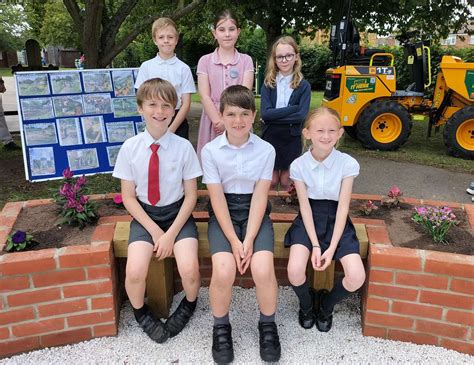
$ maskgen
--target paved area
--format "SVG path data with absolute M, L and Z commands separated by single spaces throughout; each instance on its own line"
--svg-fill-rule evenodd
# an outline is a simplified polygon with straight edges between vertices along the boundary
M 392 185 L 396 185 L 401 189 L 405 196 L 426 199 L 431 199 L 464 203 L 471 203 L 471 196 L 467 194 L 465 190 L 474 179 L 474 175 L 466 173 L 458 173 L 432 167 L 410 163 L 398 162 L 361 156 L 355 156 L 361 165 L 361 173 L 355 181 L 354 193 L 385 195 Z M 16 91 L 13 77 L 4 77 L 7 90 L 3 95 L 3 106 L 6 111 L 17 110 Z M 198 125 L 201 112 L 201 104 L 193 103 L 188 117 L 191 126 L 190 131 L 190 139 L 195 144 L 197 137 Z M 7 121 L 10 131 L 19 132 L 18 116 L 8 116 Z

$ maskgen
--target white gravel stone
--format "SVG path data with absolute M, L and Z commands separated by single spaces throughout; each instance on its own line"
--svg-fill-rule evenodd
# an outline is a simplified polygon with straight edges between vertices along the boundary
M 355 364 L 417 363 L 430 364 L 474 364 L 474 356 L 430 345 L 421 345 L 361 336 L 360 299 L 355 296 L 341 303 L 335 308 L 333 329 L 328 333 L 319 333 L 315 327 L 310 330 L 305 330 L 300 327 L 297 320 L 297 299 L 290 287 L 280 287 L 277 321 L 282 348 L 281 364 L 315 364 L 322 363 Z M 161 345 L 150 340 L 142 331 L 135 320 L 129 302 L 125 303 L 121 311 L 118 336 L 99 338 L 73 345 L 44 349 L 23 354 L 0 360 L 0 364 L 151 364 L 193 363 L 198 364 L 212 363 L 211 347 L 212 339 L 212 317 L 208 303 L 208 288 L 201 288 L 196 313 L 181 334 Z M 234 291 L 230 315 L 233 331 L 235 358 L 235 364 L 252 363 L 260 363 L 257 323 L 259 314 L 254 289 L 246 289 L 235 287 Z M 172 311 L 177 306 L 184 294 L 180 292 L 174 299 Z

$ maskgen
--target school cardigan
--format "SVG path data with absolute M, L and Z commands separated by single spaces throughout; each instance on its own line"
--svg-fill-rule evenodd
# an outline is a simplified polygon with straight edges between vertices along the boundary
M 276 108 L 277 94 L 277 88 L 271 88 L 263 85 L 261 91 L 261 115 L 266 127 L 273 125 L 287 125 L 301 129 L 301 125 L 308 114 L 311 96 L 311 88 L 309 82 L 303 79 L 298 88 L 294 89 L 290 97 L 287 107 L 281 108 Z

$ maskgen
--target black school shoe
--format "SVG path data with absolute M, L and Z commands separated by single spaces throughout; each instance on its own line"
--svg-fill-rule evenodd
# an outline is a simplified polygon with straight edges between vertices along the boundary
M 310 288 L 310 293 L 312 300 L 312 307 L 306 312 L 304 311 L 300 308 L 298 315 L 299 325 L 305 329 L 309 329 L 312 328 L 315 323 L 317 311 L 315 311 L 315 305 L 316 295 L 313 288 Z
M 319 309 L 316 318 L 316 325 L 317 329 L 321 332 L 327 332 L 331 329 L 333 320 L 333 313 L 327 314 L 322 310 L 322 301 L 323 303 L 325 297 L 329 294 L 328 290 L 324 289 L 322 289 L 317 292 L 316 297 L 317 295 L 318 307 Z
M 234 356 L 233 345 L 231 332 L 232 332 L 230 324 L 214 325 L 213 328 L 213 335 L 212 354 L 214 362 L 218 364 L 225 364 L 233 362 Z
M 259 322 L 258 326 L 259 332 L 260 355 L 262 360 L 266 362 L 276 362 L 280 360 L 281 354 L 281 347 L 279 339 L 277 327 L 275 322 Z
M 174 337 L 181 332 L 189 321 L 194 312 L 195 308 L 190 308 L 186 303 L 185 298 L 183 298 L 179 305 L 172 315 L 168 318 L 165 325 L 169 333 L 170 338 Z
M 169 337 L 169 333 L 166 328 L 164 324 L 162 323 L 160 319 L 155 318 L 150 309 L 145 314 L 140 317 L 137 321 L 142 328 L 145 333 L 154 341 L 158 343 L 164 343 Z

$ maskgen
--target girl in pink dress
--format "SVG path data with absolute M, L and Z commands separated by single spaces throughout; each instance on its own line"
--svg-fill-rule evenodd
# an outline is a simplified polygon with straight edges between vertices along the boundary
M 254 69 L 253 62 L 250 56 L 238 52 L 235 47 L 240 31 L 237 20 L 229 10 L 223 10 L 215 19 L 212 33 L 218 44 L 218 46 L 214 52 L 203 56 L 199 60 L 197 68 L 198 82 L 198 89 L 203 107 L 203 111 L 200 122 L 197 147 L 197 153 L 199 158 L 202 149 L 204 145 L 212 140 L 224 131 L 224 126 L 218 111 L 220 99 L 223 90 L 232 85 L 243 85 L 252 90 L 254 75 Z

